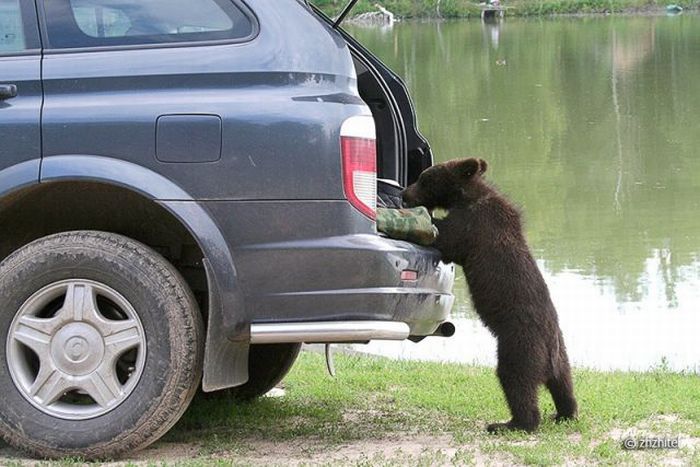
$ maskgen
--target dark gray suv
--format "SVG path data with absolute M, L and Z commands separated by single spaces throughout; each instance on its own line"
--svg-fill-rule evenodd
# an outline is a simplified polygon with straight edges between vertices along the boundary
M 152 443 L 178 420 L 199 387 L 241 398 L 258 397 L 279 382 L 293 364 L 302 343 L 366 342 L 375 339 L 417 339 L 440 332 L 452 304 L 453 268 L 442 264 L 437 251 L 378 235 L 374 219 L 377 201 L 391 204 L 392 196 L 433 162 L 429 146 L 416 129 L 413 106 L 401 80 L 326 17 L 299 0 L 0 0 L 0 349 L 0 432 L 9 443 L 43 457 L 75 455 L 91 458 L 112 457 Z

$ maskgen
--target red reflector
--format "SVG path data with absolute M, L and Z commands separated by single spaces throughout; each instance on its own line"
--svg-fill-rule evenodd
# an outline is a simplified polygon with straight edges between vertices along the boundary
M 416 281 L 418 276 L 418 272 L 411 270 L 404 270 L 401 272 L 401 276 L 400 276 L 402 281 Z

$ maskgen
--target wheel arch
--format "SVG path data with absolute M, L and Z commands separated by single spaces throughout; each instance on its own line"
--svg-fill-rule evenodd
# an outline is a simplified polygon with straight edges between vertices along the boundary
M 12 234 L 0 236 L 0 260 L 15 249 L 39 237 L 61 231 L 89 229 L 111 231 L 124 234 L 149 245 L 173 261 L 173 249 L 180 249 L 178 261 L 185 257 L 185 263 L 200 255 L 199 274 L 184 274 L 191 287 L 204 295 L 204 311 L 207 321 L 203 385 L 205 392 L 239 385 L 248 381 L 249 320 L 245 315 L 243 300 L 232 255 L 224 236 L 205 208 L 180 187 L 160 174 L 139 165 L 107 157 L 78 155 L 46 157 L 41 164 L 41 175 L 37 181 L 38 164 L 32 161 L 0 171 L 0 220 Z M 68 212 L 69 219 L 59 219 Z M 180 269 L 192 266 L 180 264 Z M 121 209 L 110 208 L 118 204 Z

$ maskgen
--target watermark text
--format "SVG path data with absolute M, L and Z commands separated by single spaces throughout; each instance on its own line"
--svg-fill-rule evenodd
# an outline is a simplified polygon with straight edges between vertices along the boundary
M 622 440 L 622 447 L 627 450 L 649 450 L 672 449 L 679 449 L 680 445 L 680 437 L 627 437 Z

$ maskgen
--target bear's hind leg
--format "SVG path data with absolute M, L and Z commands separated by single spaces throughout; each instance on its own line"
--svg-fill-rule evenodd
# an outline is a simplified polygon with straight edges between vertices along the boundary
M 553 375 L 549 376 L 546 382 L 546 386 L 552 396 L 557 412 L 554 421 L 559 422 L 575 418 L 577 414 L 577 403 L 574 394 L 573 385 L 568 357 L 565 347 L 563 343 L 563 339 L 560 331 L 558 347 L 553 364 Z
M 487 430 L 491 433 L 508 430 L 521 430 L 532 432 L 538 428 L 540 421 L 540 414 L 538 406 L 538 390 L 539 382 L 530 374 L 522 368 L 512 368 L 506 367 L 499 363 L 498 372 L 498 376 L 513 418 L 508 423 L 496 423 L 488 425 Z
M 557 411 L 555 421 L 559 422 L 575 418 L 577 414 L 577 403 L 573 391 L 573 385 L 568 364 L 564 368 L 560 368 L 559 376 L 550 378 L 546 383 L 547 388 L 551 394 Z

